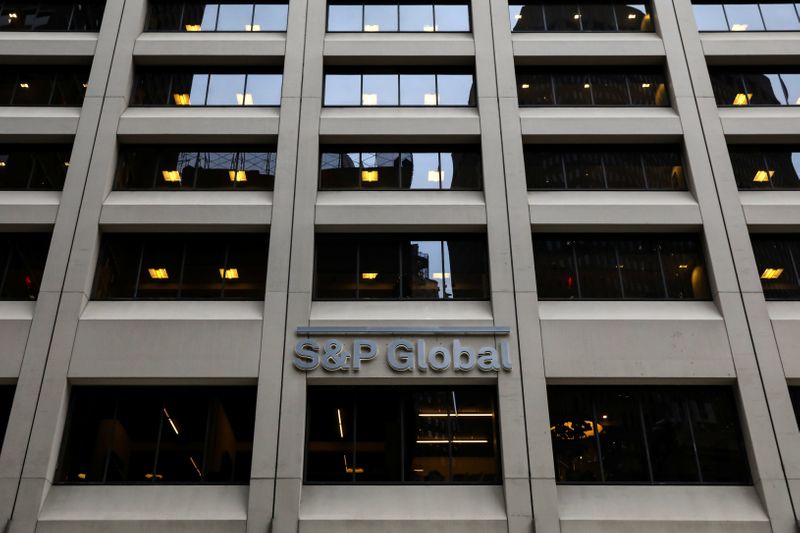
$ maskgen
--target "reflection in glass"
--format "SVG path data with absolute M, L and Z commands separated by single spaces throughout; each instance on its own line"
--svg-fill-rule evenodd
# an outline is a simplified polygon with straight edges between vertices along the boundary
M 0 31 L 62 31 L 95 32 L 99 30 L 103 15 L 105 5 L 105 1 L 99 0 L 94 0 L 74 2 L 66 1 L 60 2 L 27 0 L 25 1 L 5 1 L 0 8 Z
M 710 3 L 694 4 L 693 8 L 699 31 L 789 31 L 800 30 L 800 13 L 792 3 L 734 3 L 720 4 Z
M 469 74 L 403 73 L 399 74 L 352 74 L 326 73 L 324 106 L 476 106 L 476 97 L 474 89 L 474 76 Z M 399 101 L 398 98 L 398 78 L 399 80 Z
M 600 70 L 575 71 L 571 69 L 563 69 L 552 72 L 536 72 L 526 68 L 519 68 L 517 72 L 517 89 L 519 104 L 523 106 L 540 106 L 547 105 L 570 106 L 669 106 L 670 101 L 663 72 L 644 70 L 640 72 L 621 72 L 611 68 Z
M 727 18 L 730 31 L 760 31 L 764 30 L 758 6 L 757 4 L 737 4 L 725 4 L 725 11 Z
M 762 69 L 744 69 L 737 71 L 730 68 L 709 68 L 717 106 L 734 106 L 757 105 L 769 106 L 788 105 L 793 106 L 800 105 L 800 74 L 794 71 L 780 71 L 784 69 L 774 67 L 770 70 Z
M 213 32 L 286 32 L 288 9 L 287 3 L 220 3 L 222 4 L 190 1 L 154 0 L 148 3 L 148 16 L 146 26 L 147 31 Z
M 537 32 L 542 31 L 565 32 L 585 31 L 589 32 L 618 31 L 653 31 L 648 5 L 642 4 L 627 4 L 610 1 L 602 2 L 571 3 L 557 2 L 514 4 L 509 4 L 509 19 L 512 32 Z
M 797 266 L 800 255 L 799 241 L 794 235 L 776 235 L 752 234 L 751 239 L 757 267 L 765 298 L 769 300 L 796 300 L 800 298 L 800 273 Z
M 232 72 L 228 69 L 219 69 L 210 73 L 204 72 L 195 73 L 182 70 L 154 68 L 141 68 L 135 74 L 132 104 L 139 106 L 245 106 L 249 105 L 264 106 L 276 106 L 280 104 L 282 74 Z
M 44 271 L 51 237 L 50 233 L 1 233 L 0 238 L 0 300 L 36 300 Z

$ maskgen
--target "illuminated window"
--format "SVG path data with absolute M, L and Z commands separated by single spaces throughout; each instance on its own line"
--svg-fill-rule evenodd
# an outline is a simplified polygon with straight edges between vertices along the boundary
M 548 401 L 556 478 L 557 482 L 579 484 L 611 483 L 656 484 L 749 484 L 751 480 L 735 399 L 731 387 L 711 386 L 689 386 L 679 387 L 657 386 L 549 386 Z
M 473 73 L 463 72 L 436 73 L 420 69 L 410 69 L 401 73 L 362 73 L 354 72 L 350 69 L 330 69 L 325 73 L 324 106 L 382 106 L 386 107 L 407 106 L 476 106 L 476 98 Z
M 797 420 L 798 426 L 800 426 L 800 386 L 790 386 L 789 389 L 790 394 L 795 413 Z
M 412 5 L 387 3 L 383 4 L 355 4 L 346 0 L 328 1 L 327 32 L 470 32 L 469 4 L 465 2 L 449 2 L 432 4 L 418 3 Z
M 712 1 L 698 1 L 692 5 L 699 32 L 724 32 L 728 31 L 743 32 L 784 31 L 793 31 L 800 30 L 800 14 L 796 8 L 796 4 L 785 2 L 751 3 L 720 3 Z
M 139 299 L 144 300 L 263 300 L 266 279 L 267 239 L 265 234 L 219 234 L 103 234 L 95 279 L 93 298 L 103 300 Z
M 800 71 L 780 66 L 769 68 L 711 67 L 709 70 L 716 101 L 718 106 L 795 106 L 800 105 Z
M 534 255 L 539 298 L 543 300 L 708 300 L 711 296 L 700 239 L 693 235 L 630 235 L 624 234 L 586 235 L 553 235 L 536 233 L 534 237 Z
M 224 68 L 164 68 L 153 67 L 139 69 L 135 72 L 132 105 L 139 106 L 280 106 L 282 76 L 278 70 L 272 69 L 241 72 L 242 69 Z
M 509 19 L 512 32 L 541 32 L 545 31 L 566 32 L 597 32 L 628 31 L 649 32 L 653 31 L 649 2 L 629 4 L 618 2 L 599 3 L 587 2 L 581 4 L 549 1 L 544 3 L 532 3 L 514 2 L 509 4 Z
M 313 386 L 308 388 L 306 460 L 305 483 L 425 483 L 500 484 L 500 457 L 497 426 L 496 391 L 494 387 L 347 387 Z
M 758 272 L 765 298 L 769 300 L 800 300 L 800 272 L 798 272 L 798 261 L 800 261 L 800 237 L 790 234 L 784 235 L 752 234 L 751 239 Z
M 255 386 L 225 386 L 211 387 L 189 386 L 156 387 L 150 386 L 73 386 L 64 432 L 62 451 L 56 473 L 56 483 L 117 484 L 179 483 L 184 484 L 247 484 L 250 478 L 256 393 Z
M 3 74 L 0 78 L 0 106 L 65 106 L 78 107 L 82 105 L 86 89 L 90 69 L 83 65 L 69 66 L 28 66 L 2 65 Z
M 800 146 L 786 145 L 744 146 L 731 144 L 728 148 L 737 184 L 740 190 L 795 190 L 800 189 Z
M 44 271 L 51 237 L 50 233 L 0 233 L 0 300 L 36 300 Z
M 146 31 L 224 32 L 286 32 L 288 9 L 288 1 L 248 3 L 217 3 L 198 1 L 149 0 Z
M 95 32 L 99 30 L 103 15 L 105 5 L 105 1 L 93 0 L 52 2 L 48 1 L 24 0 L 26 1 L 4 1 L 0 10 L 0 31 L 56 31 Z
M 595 68 L 563 68 L 554 70 L 542 68 L 520 67 L 516 72 L 519 106 L 670 106 L 670 99 L 663 70 L 642 67 L 622 69 L 613 67 Z

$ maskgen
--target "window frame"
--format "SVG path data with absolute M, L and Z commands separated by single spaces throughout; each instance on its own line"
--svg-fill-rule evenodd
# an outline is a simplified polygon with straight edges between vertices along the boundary
M 46 269 L 50 246 L 52 242 L 52 233 L 43 231 L 31 231 L 27 232 L 12 232 L 0 234 L 0 253 L 7 252 L 7 256 L 4 258 L 0 255 L 0 302 L 7 301 L 37 301 Z M 35 244 L 43 248 L 44 262 L 40 265 L 33 265 L 30 272 L 31 287 L 35 295 L 26 299 L 3 297 L 6 292 L 6 288 L 8 281 L 8 277 L 15 251 L 24 257 L 19 248 L 18 240 L 30 241 L 32 236 L 42 241 Z M 33 269 L 40 266 L 39 269 Z M 35 280 L 34 276 L 39 278 Z M 3 245 L 7 244 L 7 248 Z
M 10 107 L 14 108 L 27 107 L 43 108 L 47 107 L 60 108 L 82 108 L 84 104 L 90 76 L 90 66 L 83 64 L 70 66 L 54 65 L 38 65 L 34 66 L 10 65 L 5 66 L 14 68 L 11 73 L 14 77 L 14 83 L 10 98 L 7 102 L 0 102 L 0 108 L 5 107 Z M 48 99 L 48 103 L 28 105 L 15 103 L 17 93 L 20 88 L 21 79 L 24 80 L 25 72 L 33 74 L 44 72 L 48 75 L 47 81 L 50 83 Z M 61 104 L 53 103 L 54 98 L 57 93 L 57 89 L 60 78 L 66 74 L 73 74 L 73 80 L 77 82 L 79 75 L 84 74 L 86 81 L 82 85 L 83 96 L 80 103 L 70 104 Z
M 69 19 L 65 28 L 53 29 L 36 29 L 32 28 L 4 29 L 0 25 L 0 33 L 7 32 L 11 33 L 18 32 L 30 32 L 53 33 L 65 32 L 76 33 L 99 33 L 102 26 L 105 9 L 107 2 L 103 0 L 75 1 L 69 2 L 70 8 Z M 102 10 L 99 22 L 98 27 L 88 30 L 73 29 L 73 24 L 76 19 L 75 12 L 78 4 L 86 4 L 97 7 L 99 6 Z M 37 7 L 37 13 L 42 8 L 42 4 L 48 3 L 40 0 L 30 7 Z M 0 12 L 5 9 L 6 1 L 0 1 Z
M 698 27 L 697 32 L 702 33 L 763 33 L 767 32 L 786 33 L 797 32 L 797 29 L 781 30 L 768 29 L 761 6 L 773 4 L 792 6 L 799 26 L 800 24 L 800 8 L 797 3 L 791 2 L 717 2 L 708 0 L 706 1 L 692 1 L 693 15 L 697 25 L 697 18 L 694 9 L 694 5 L 712 5 L 721 7 L 727 30 L 703 30 Z M 731 4 L 740 4 L 755 5 L 757 9 L 762 25 L 765 29 L 751 30 L 748 29 L 740 31 L 731 29 L 731 25 L 726 6 Z
M 779 66 L 771 72 L 764 72 L 751 67 L 738 68 L 734 67 L 714 66 L 709 68 L 709 75 L 715 99 L 715 103 L 718 108 L 746 108 L 750 107 L 769 108 L 791 108 L 800 107 L 800 97 L 796 103 L 789 103 L 788 94 L 788 88 L 783 78 L 783 75 L 795 75 L 800 76 L 800 69 L 787 68 Z M 748 92 L 751 90 L 746 77 L 748 75 L 778 75 L 781 83 L 787 103 L 768 104 L 752 103 L 753 93 Z M 740 89 L 746 97 L 747 103 L 737 105 L 732 102 L 720 103 L 719 99 L 719 95 L 715 89 L 717 85 L 715 78 L 717 76 L 730 76 L 735 77 Z
M 143 33 L 161 33 L 192 34 L 197 33 L 202 35 L 208 33 L 231 34 L 286 34 L 288 27 L 288 12 L 289 4 L 288 0 L 270 0 L 255 2 L 245 2 L 233 0 L 220 0 L 213 2 L 193 2 L 189 0 L 178 2 L 171 2 L 168 0 L 147 0 L 147 10 L 143 29 Z M 215 29 L 195 32 L 185 30 L 184 17 L 186 10 L 187 4 L 206 5 L 210 4 L 221 5 L 247 5 L 251 6 L 250 25 L 252 27 L 255 21 L 256 7 L 263 5 L 277 5 L 286 6 L 287 16 L 285 21 L 283 30 L 262 30 L 256 31 L 238 30 L 218 30 L 219 22 L 218 9 L 215 21 Z M 181 13 L 178 28 L 172 29 L 150 29 L 153 12 L 152 8 L 153 4 L 181 4 Z
M 471 4 L 470 0 L 449 0 L 432 2 L 429 4 L 416 2 L 406 1 L 369 3 L 361 1 L 348 2 L 347 0 L 330 0 L 326 2 L 325 17 L 325 32 L 333 34 L 345 34 L 349 33 L 353 34 L 374 33 L 380 34 L 384 33 L 389 34 L 436 34 L 440 33 L 447 34 L 467 34 L 472 33 L 473 28 Z M 364 30 L 365 8 L 369 5 L 376 5 L 395 6 L 397 9 L 397 30 L 370 32 Z M 430 32 L 422 30 L 417 30 L 413 31 L 400 29 L 400 5 L 411 5 L 409 4 L 426 6 L 430 5 L 432 9 L 432 22 L 434 30 Z M 330 30 L 330 5 L 340 5 L 361 6 L 361 31 Z M 466 6 L 467 10 L 467 29 L 458 31 L 436 30 L 436 5 L 462 6 Z
M 40 188 L 31 186 L 35 171 L 35 164 L 42 164 L 34 158 L 35 163 L 31 168 L 24 188 L 18 188 L 4 187 L 2 182 L 0 182 L 0 191 L 62 191 L 66 180 L 72 149 L 72 145 L 56 144 L 51 145 L 45 144 L 25 144 L 0 144 L 0 156 L 8 154 L 9 155 L 16 153 L 26 153 L 35 154 L 46 153 L 56 155 L 61 154 L 65 154 L 67 158 L 63 161 L 64 167 L 64 181 L 59 176 L 60 187 L 52 187 Z
M 542 33 L 594 33 L 603 34 L 620 33 L 624 34 L 655 33 L 654 14 L 652 5 L 650 0 L 641 0 L 642 5 L 645 7 L 645 17 L 650 17 L 650 29 L 646 30 L 624 30 L 619 28 L 619 18 L 617 17 L 616 8 L 621 6 L 628 5 L 621 2 L 612 0 L 608 4 L 611 8 L 614 20 L 615 30 L 590 30 L 584 29 L 582 6 L 581 1 L 576 1 L 574 5 L 577 9 L 580 15 L 578 19 L 581 29 L 577 30 L 547 30 L 547 19 L 545 7 L 546 2 L 530 3 L 519 3 L 519 1 L 513 1 L 508 3 L 508 7 L 509 23 L 512 15 L 511 10 L 513 6 L 539 6 L 541 9 L 542 19 L 544 22 L 544 27 L 540 30 L 514 30 L 513 24 L 510 29 L 511 34 Z M 591 2 L 584 2 L 584 5 L 591 5 Z

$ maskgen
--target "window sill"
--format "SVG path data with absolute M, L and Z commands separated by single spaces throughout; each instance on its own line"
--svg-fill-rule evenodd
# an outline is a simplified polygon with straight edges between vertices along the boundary
M 493 325 L 492 305 L 490 301 L 453 300 L 445 301 L 399 301 L 313 301 L 311 306 L 310 323 L 315 326 L 330 325 L 351 325 L 368 322 L 399 323 L 409 324 L 416 323 L 430 325 L 432 320 L 438 325 Z

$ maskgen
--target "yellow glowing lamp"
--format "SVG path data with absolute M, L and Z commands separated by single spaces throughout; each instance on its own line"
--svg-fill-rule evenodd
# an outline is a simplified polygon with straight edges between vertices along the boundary
M 735 97 L 733 101 L 733 105 L 737 106 L 741 106 L 748 105 L 750 97 L 751 98 L 753 93 L 738 93 Z
M 238 105 L 247 105 L 245 106 L 253 105 L 254 101 L 253 100 L 253 95 L 250 93 L 236 93 L 236 97 Z
M 433 106 L 437 105 L 438 101 L 437 96 L 435 93 L 426 93 L 423 97 L 423 104 L 427 106 Z
M 379 182 L 379 172 L 376 170 L 361 170 L 361 182 Z
M 748 27 L 748 24 L 733 24 L 731 27 L 731 31 L 746 31 Z
M 231 182 L 246 182 L 247 178 L 246 171 L 244 170 L 229 170 L 229 177 Z
M 773 176 L 775 172 L 774 170 L 758 170 L 755 174 L 754 179 L 753 177 L 753 182 L 760 183 L 765 183 L 770 181 Z
M 162 170 L 162 176 L 165 182 L 176 182 L 180 183 L 182 180 L 182 176 L 178 170 Z
M 434 272 L 431 277 L 434 279 L 449 279 L 451 276 L 449 272 L 441 273 L 443 272 Z
M 189 24 L 185 25 L 185 30 L 188 32 L 197 32 L 201 31 L 201 25 L 197 24 Z
M 239 274 L 237 268 L 220 268 L 219 273 L 221 278 L 230 280 L 235 279 L 239 279 Z
M 434 170 L 429 170 L 427 176 L 427 181 L 430 182 L 434 182 L 438 183 L 439 181 L 444 179 L 444 171 Z
M 379 273 L 373 272 L 365 272 L 360 276 L 365 280 L 373 280 L 377 278 L 378 274 Z
M 157 280 L 166 279 L 170 279 L 166 268 L 148 268 L 148 273 L 151 278 Z
M 783 268 L 766 268 L 761 274 L 760 278 L 766 280 L 771 280 L 778 279 L 782 274 L 784 270 Z
M 179 106 L 186 106 L 190 105 L 190 95 L 186 93 L 178 94 L 180 93 L 174 93 L 173 97 L 175 104 Z
M 378 95 L 375 93 L 363 93 L 362 96 L 362 106 L 374 106 L 378 104 Z

